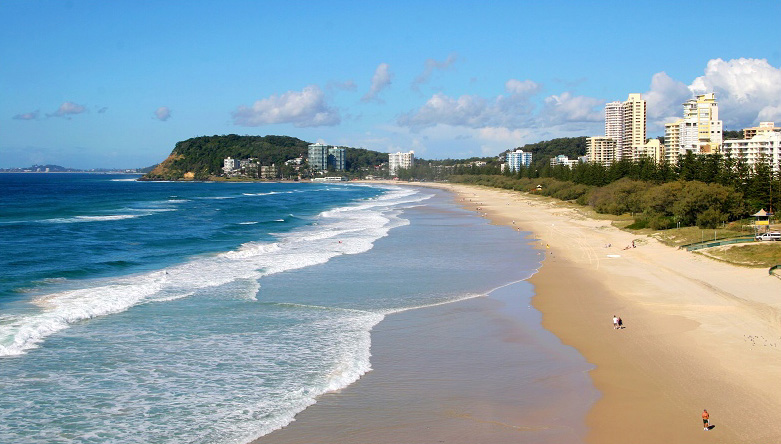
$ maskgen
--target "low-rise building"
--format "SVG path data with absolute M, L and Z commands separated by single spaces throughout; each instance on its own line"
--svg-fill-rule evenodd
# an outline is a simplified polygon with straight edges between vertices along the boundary
M 601 164 L 605 166 L 610 166 L 616 158 L 616 153 L 615 153 L 617 142 L 614 138 L 606 136 L 593 136 L 588 138 L 587 139 L 587 154 L 588 162 Z
M 550 159 L 550 166 L 554 167 L 558 165 L 563 165 L 571 168 L 578 163 L 579 163 L 579 159 L 570 159 L 565 155 L 559 155 Z
M 722 144 L 721 151 L 723 155 L 730 156 L 733 160 L 737 160 L 741 161 L 751 168 L 755 168 L 759 163 L 763 162 L 772 168 L 774 172 L 779 172 L 781 157 L 781 132 L 769 131 L 760 133 L 749 139 L 736 139 L 724 140 Z

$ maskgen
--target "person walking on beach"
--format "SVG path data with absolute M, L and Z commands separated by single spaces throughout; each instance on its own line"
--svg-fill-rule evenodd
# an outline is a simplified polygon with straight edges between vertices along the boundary
M 620 316 L 618 316 L 618 328 L 621 329 L 623 328 L 623 322 Z
M 702 414 L 702 416 L 704 428 L 705 431 L 708 431 L 710 426 L 709 423 L 709 414 L 705 408 Z
M 614 329 L 618 329 L 619 327 L 619 319 L 615 314 L 613 317 L 613 321 Z

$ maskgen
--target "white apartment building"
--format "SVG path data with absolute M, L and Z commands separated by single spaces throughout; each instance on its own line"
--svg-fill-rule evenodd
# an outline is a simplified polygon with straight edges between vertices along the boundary
M 550 159 L 550 166 L 554 167 L 558 165 L 564 165 L 570 168 L 572 168 L 582 160 L 580 158 L 576 159 L 570 159 L 565 155 L 559 155 L 555 157 Z
M 223 173 L 228 174 L 237 171 L 241 168 L 240 159 L 232 159 L 230 156 L 224 159 Z
M 664 157 L 669 164 L 675 164 L 679 155 L 685 155 L 688 151 L 697 154 L 714 154 L 718 152 L 723 140 L 723 123 L 719 119 L 718 106 L 714 93 L 707 93 L 686 101 L 683 105 L 683 118 L 671 123 L 665 124 L 665 150 Z
M 614 138 L 605 136 L 595 136 L 587 138 L 587 156 L 588 162 L 599 163 L 606 166 L 610 166 L 614 162 L 616 158 L 615 154 L 617 142 Z
M 511 172 L 519 171 L 521 166 L 528 167 L 531 165 L 532 159 L 532 152 L 525 152 L 521 149 L 516 149 L 515 151 L 507 153 L 506 158 L 506 163 Z
M 616 155 L 620 157 L 622 151 L 623 141 L 624 116 L 623 103 L 619 101 L 613 101 L 615 102 L 610 102 L 605 105 L 605 136 L 610 137 L 616 140 Z M 621 160 L 619 158 L 615 160 Z
M 636 157 L 635 152 L 642 149 L 646 140 L 647 109 L 646 102 L 639 93 L 633 93 L 628 95 L 628 100 L 623 103 L 623 132 L 621 152 L 617 160 L 626 159 L 633 159 Z
M 400 152 L 394 153 L 389 153 L 389 171 L 390 175 L 395 175 L 399 168 L 410 169 L 414 164 L 414 151 L 410 151 L 407 153 Z
M 721 147 L 720 152 L 725 155 L 729 155 L 733 159 L 742 161 L 752 169 L 761 162 L 768 163 L 775 172 L 779 172 L 781 167 L 781 132 L 767 131 L 758 134 L 749 139 L 738 139 L 724 140 Z

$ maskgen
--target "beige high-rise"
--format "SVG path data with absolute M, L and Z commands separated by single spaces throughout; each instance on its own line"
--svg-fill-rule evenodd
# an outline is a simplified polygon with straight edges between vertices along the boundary
M 642 150 L 645 144 L 647 115 L 646 102 L 639 93 L 634 93 L 628 95 L 628 100 L 623 103 L 623 135 L 621 159 L 635 159 L 637 150 Z

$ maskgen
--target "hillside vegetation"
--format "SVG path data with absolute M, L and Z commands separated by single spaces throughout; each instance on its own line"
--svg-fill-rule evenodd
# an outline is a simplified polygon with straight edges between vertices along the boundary
M 204 180 L 217 176 L 222 172 L 223 160 L 228 157 L 239 159 L 256 158 L 261 165 L 282 165 L 285 161 L 299 157 L 306 157 L 309 142 L 287 136 L 242 136 L 234 135 L 227 135 L 201 136 L 177 142 L 169 157 L 143 178 L 151 180 L 177 180 L 188 177 L 198 180 Z

